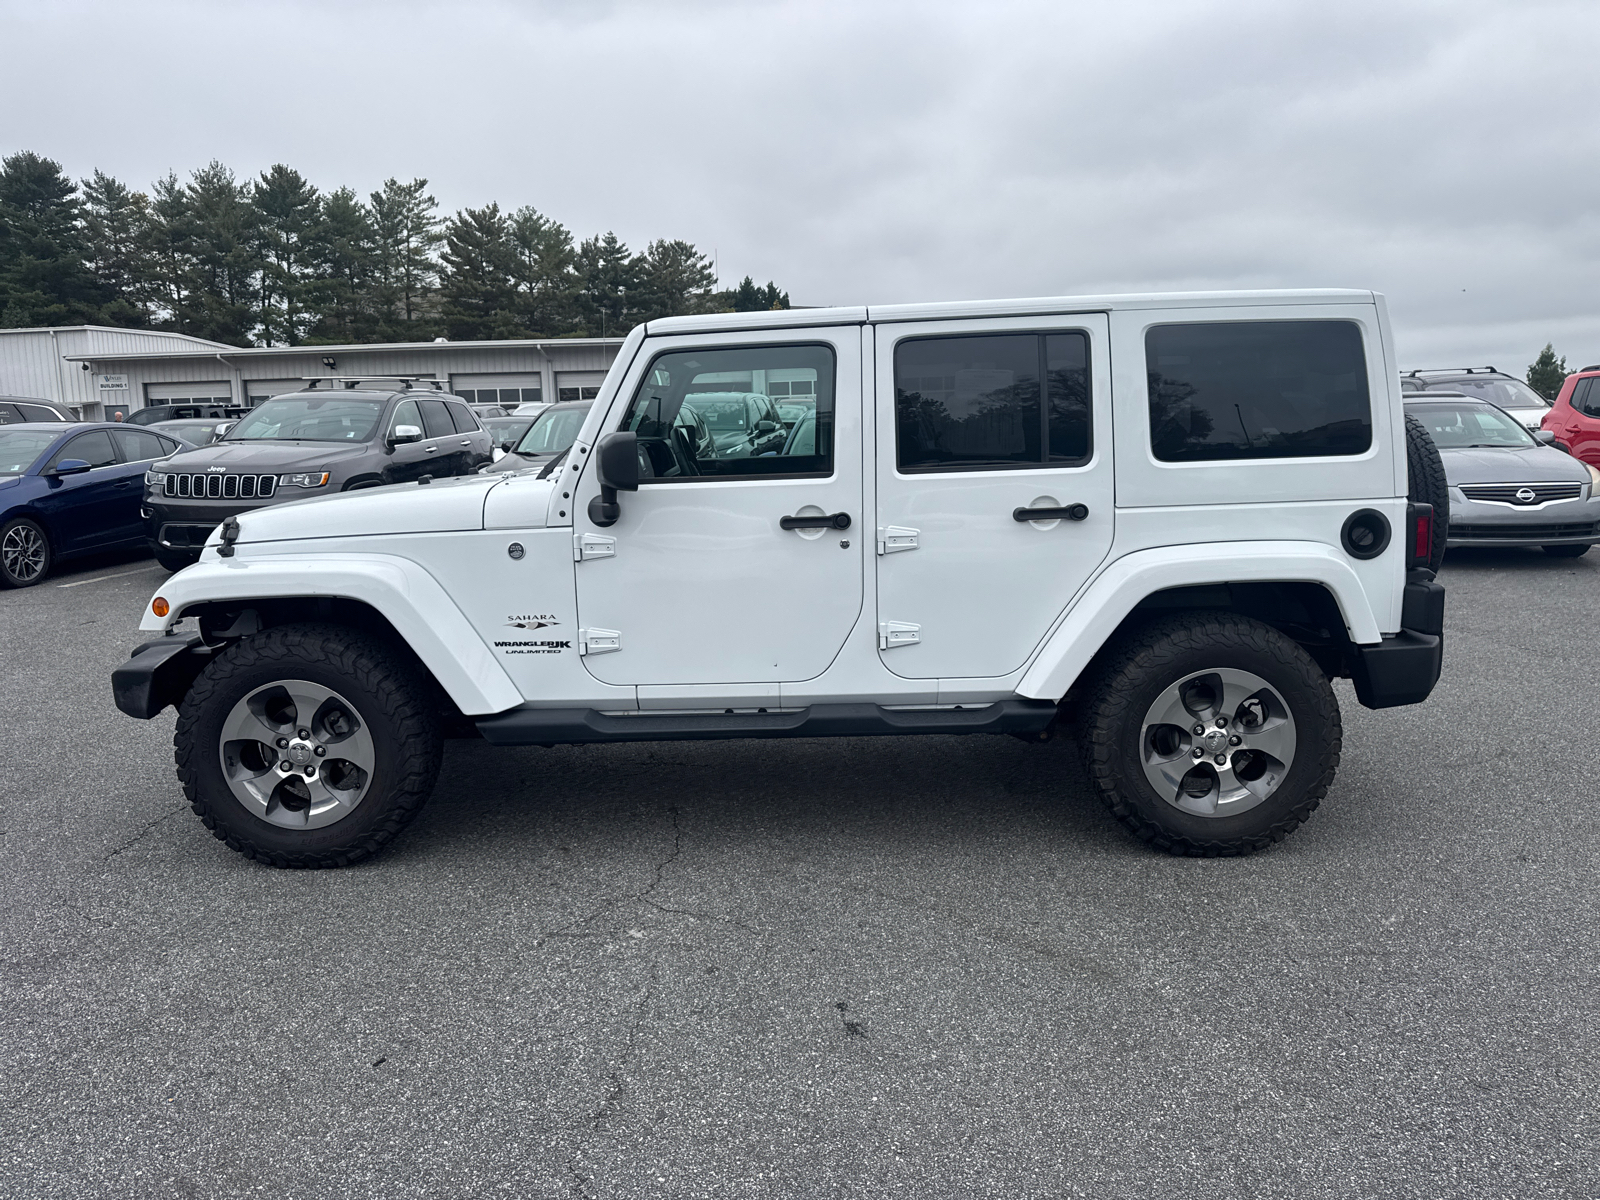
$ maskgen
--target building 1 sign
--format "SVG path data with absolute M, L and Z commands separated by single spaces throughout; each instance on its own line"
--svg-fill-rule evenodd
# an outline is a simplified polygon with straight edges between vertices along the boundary
M 102 393 L 109 392 L 128 391 L 128 376 L 124 374 L 98 374 L 96 378 L 98 391 Z

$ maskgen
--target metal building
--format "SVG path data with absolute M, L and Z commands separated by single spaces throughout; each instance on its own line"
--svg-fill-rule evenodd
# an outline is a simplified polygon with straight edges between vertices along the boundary
M 178 334 L 84 326 L 58 329 L 0 330 L 0 393 L 36 396 L 68 404 L 85 419 L 105 419 L 150 405 L 199 400 L 246 405 L 301 387 L 306 378 L 329 376 L 399 376 L 442 379 L 452 391 L 470 400 L 520 401 L 593 398 L 621 344 L 621 338 L 481 341 L 241 348 Z

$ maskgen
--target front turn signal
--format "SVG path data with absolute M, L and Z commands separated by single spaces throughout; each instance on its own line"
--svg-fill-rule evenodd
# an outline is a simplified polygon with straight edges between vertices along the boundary
M 158 596 L 152 601 L 151 608 L 154 615 L 159 618 L 163 618 L 169 614 L 170 607 L 166 599 Z

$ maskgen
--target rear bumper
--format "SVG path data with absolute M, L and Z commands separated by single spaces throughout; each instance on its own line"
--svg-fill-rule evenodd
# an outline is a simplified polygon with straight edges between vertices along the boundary
M 1401 630 L 1376 644 L 1357 645 L 1351 664 L 1351 675 L 1358 698 L 1365 707 L 1376 709 L 1420 703 L 1428 698 L 1442 670 L 1444 591 L 1427 569 L 1411 570 L 1404 592 Z

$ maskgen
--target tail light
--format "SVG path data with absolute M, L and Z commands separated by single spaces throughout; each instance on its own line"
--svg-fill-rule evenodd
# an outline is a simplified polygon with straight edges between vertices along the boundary
M 1408 507 L 1408 520 L 1410 527 L 1410 536 L 1407 567 L 1427 566 L 1432 555 L 1434 514 L 1432 505 L 1423 503 L 1411 503 Z

